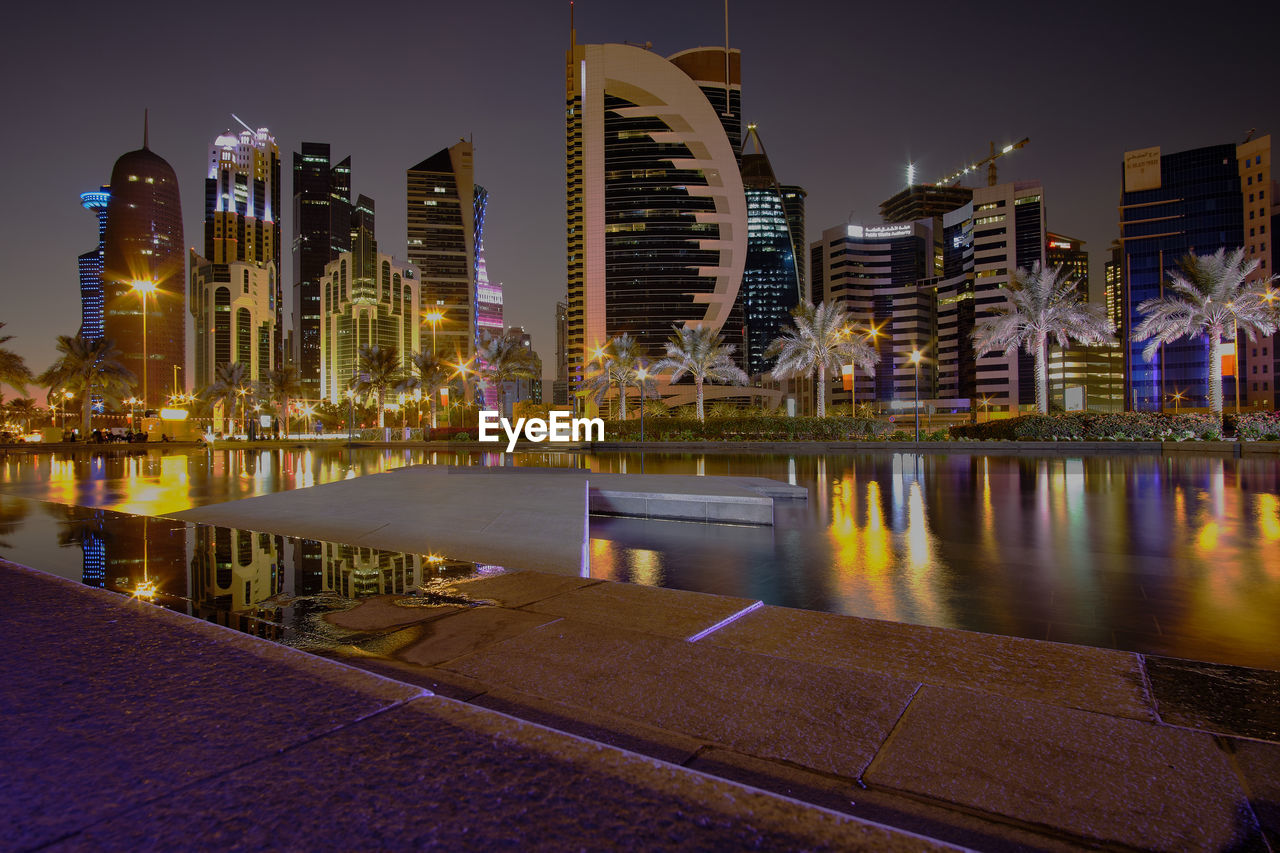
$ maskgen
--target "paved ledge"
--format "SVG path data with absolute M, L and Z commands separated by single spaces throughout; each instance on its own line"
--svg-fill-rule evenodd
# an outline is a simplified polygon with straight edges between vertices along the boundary
M 0 576 L 9 593 L 0 603 L 0 781 L 9 815 L 0 847 L 7 850 L 408 849 L 788 849 L 894 851 L 955 849 L 939 842 L 831 811 L 431 694 L 427 690 L 275 645 L 116 595 L 1 562 Z
M 1271 732 L 1280 714 L 1280 672 L 1205 665 L 1090 648 L 769 607 L 717 596 L 521 572 L 458 583 L 454 590 L 492 605 L 457 615 L 352 639 L 344 660 L 485 707 L 938 839 L 980 849 L 1074 849 L 1097 846 L 1163 850 L 1262 849 L 1264 831 L 1278 833 L 1275 774 L 1280 764 L 1280 735 Z

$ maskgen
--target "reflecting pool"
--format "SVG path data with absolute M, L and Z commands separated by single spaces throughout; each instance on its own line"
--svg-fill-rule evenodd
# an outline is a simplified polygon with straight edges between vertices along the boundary
M 1230 459 L 1204 455 L 1047 457 L 893 453 L 818 456 L 645 454 L 645 472 L 767 476 L 808 487 L 809 501 L 779 502 L 774 527 L 743 527 L 600 517 L 591 518 L 590 571 L 597 577 L 761 599 L 766 603 L 893 620 L 1280 669 L 1280 464 L 1263 458 Z M 157 515 L 210 503 L 375 473 L 410 464 L 535 465 L 637 473 L 643 464 L 638 454 L 433 452 L 403 449 L 343 448 L 328 450 L 137 451 L 126 454 L 11 454 L 0 460 L 0 493 L 46 501 Z

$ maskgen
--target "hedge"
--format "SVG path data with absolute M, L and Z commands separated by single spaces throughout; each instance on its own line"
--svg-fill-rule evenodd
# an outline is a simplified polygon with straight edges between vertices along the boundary
M 1237 415 L 1235 421 L 1236 436 L 1242 440 L 1280 440 L 1280 412 L 1254 412 Z
M 753 441 L 856 440 L 884 438 L 891 425 L 873 419 L 849 417 L 780 417 L 765 415 L 751 415 L 734 417 L 709 418 L 701 422 L 694 418 L 645 418 L 644 435 L 646 441 Z M 639 441 L 641 430 L 639 418 L 625 421 L 606 421 L 606 440 Z
M 1176 414 L 1141 412 L 1118 413 L 1073 413 L 1026 416 L 951 427 L 950 434 L 954 439 L 1043 441 L 1050 440 L 1102 440 L 1151 441 L 1199 439 L 1204 440 L 1220 440 L 1223 434 L 1219 420 L 1211 415 L 1198 413 Z

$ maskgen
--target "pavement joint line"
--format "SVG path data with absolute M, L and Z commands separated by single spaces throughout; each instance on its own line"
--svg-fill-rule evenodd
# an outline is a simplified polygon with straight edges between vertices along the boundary
M 758 600 L 750 605 L 732 614 L 711 626 L 688 637 L 686 641 L 690 643 L 694 643 L 731 624 L 746 615 L 764 606 L 762 600 Z
M 1255 796 L 1248 779 L 1240 767 L 1236 757 L 1236 751 L 1230 737 L 1223 735 L 1213 734 L 1214 741 L 1221 751 L 1245 798 L 1244 803 L 1255 823 L 1264 842 L 1269 844 L 1263 823 L 1254 806 Z
M 862 789 L 867 787 L 865 777 L 877 760 L 891 743 L 901 725 L 917 695 L 924 686 L 924 682 L 917 682 L 916 685 L 900 713 L 883 740 L 872 755 L 865 766 L 859 770 L 854 780 Z
M 69 841 L 91 828 L 109 821 L 116 820 L 168 798 L 179 795 L 188 790 L 214 781 L 245 769 L 277 758 L 282 755 L 330 736 L 351 726 L 425 698 L 436 698 L 434 694 L 424 688 L 419 688 L 422 694 L 394 701 L 382 707 L 291 743 L 238 764 L 187 782 L 101 816 L 60 837 L 30 849 L 35 850 L 46 849 L 54 845 Z M 342 665 L 352 669 L 357 669 L 346 664 Z M 379 675 L 362 670 L 366 674 Z
M 1156 724 L 1165 725 L 1154 690 L 1147 672 L 1147 655 L 1139 653 L 1134 653 L 1138 664 L 1137 668 L 1140 676 L 1143 698 L 1150 709 Z

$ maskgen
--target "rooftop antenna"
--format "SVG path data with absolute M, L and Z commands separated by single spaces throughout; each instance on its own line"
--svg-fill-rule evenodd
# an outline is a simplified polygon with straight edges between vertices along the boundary
M 725 56 L 725 95 L 726 99 L 724 117 L 732 117 L 730 94 L 731 89 L 730 80 L 730 58 L 728 13 L 728 0 L 724 0 Z
M 906 168 L 907 187 L 912 187 L 915 183 L 915 166 L 914 162 L 908 161 Z
M 1251 140 L 1256 131 L 1256 128 L 1251 128 L 1247 133 L 1244 140 L 1242 144 L 1247 143 Z
M 144 134 L 143 149 L 149 149 L 149 109 L 144 108 Z
M 256 131 L 252 128 L 235 114 L 232 112 L 232 118 L 239 123 L 243 127 L 252 134 Z
M 573 48 L 576 44 L 576 34 L 574 20 L 574 4 L 573 0 L 570 0 L 569 4 L 570 18 L 570 54 L 572 55 Z

